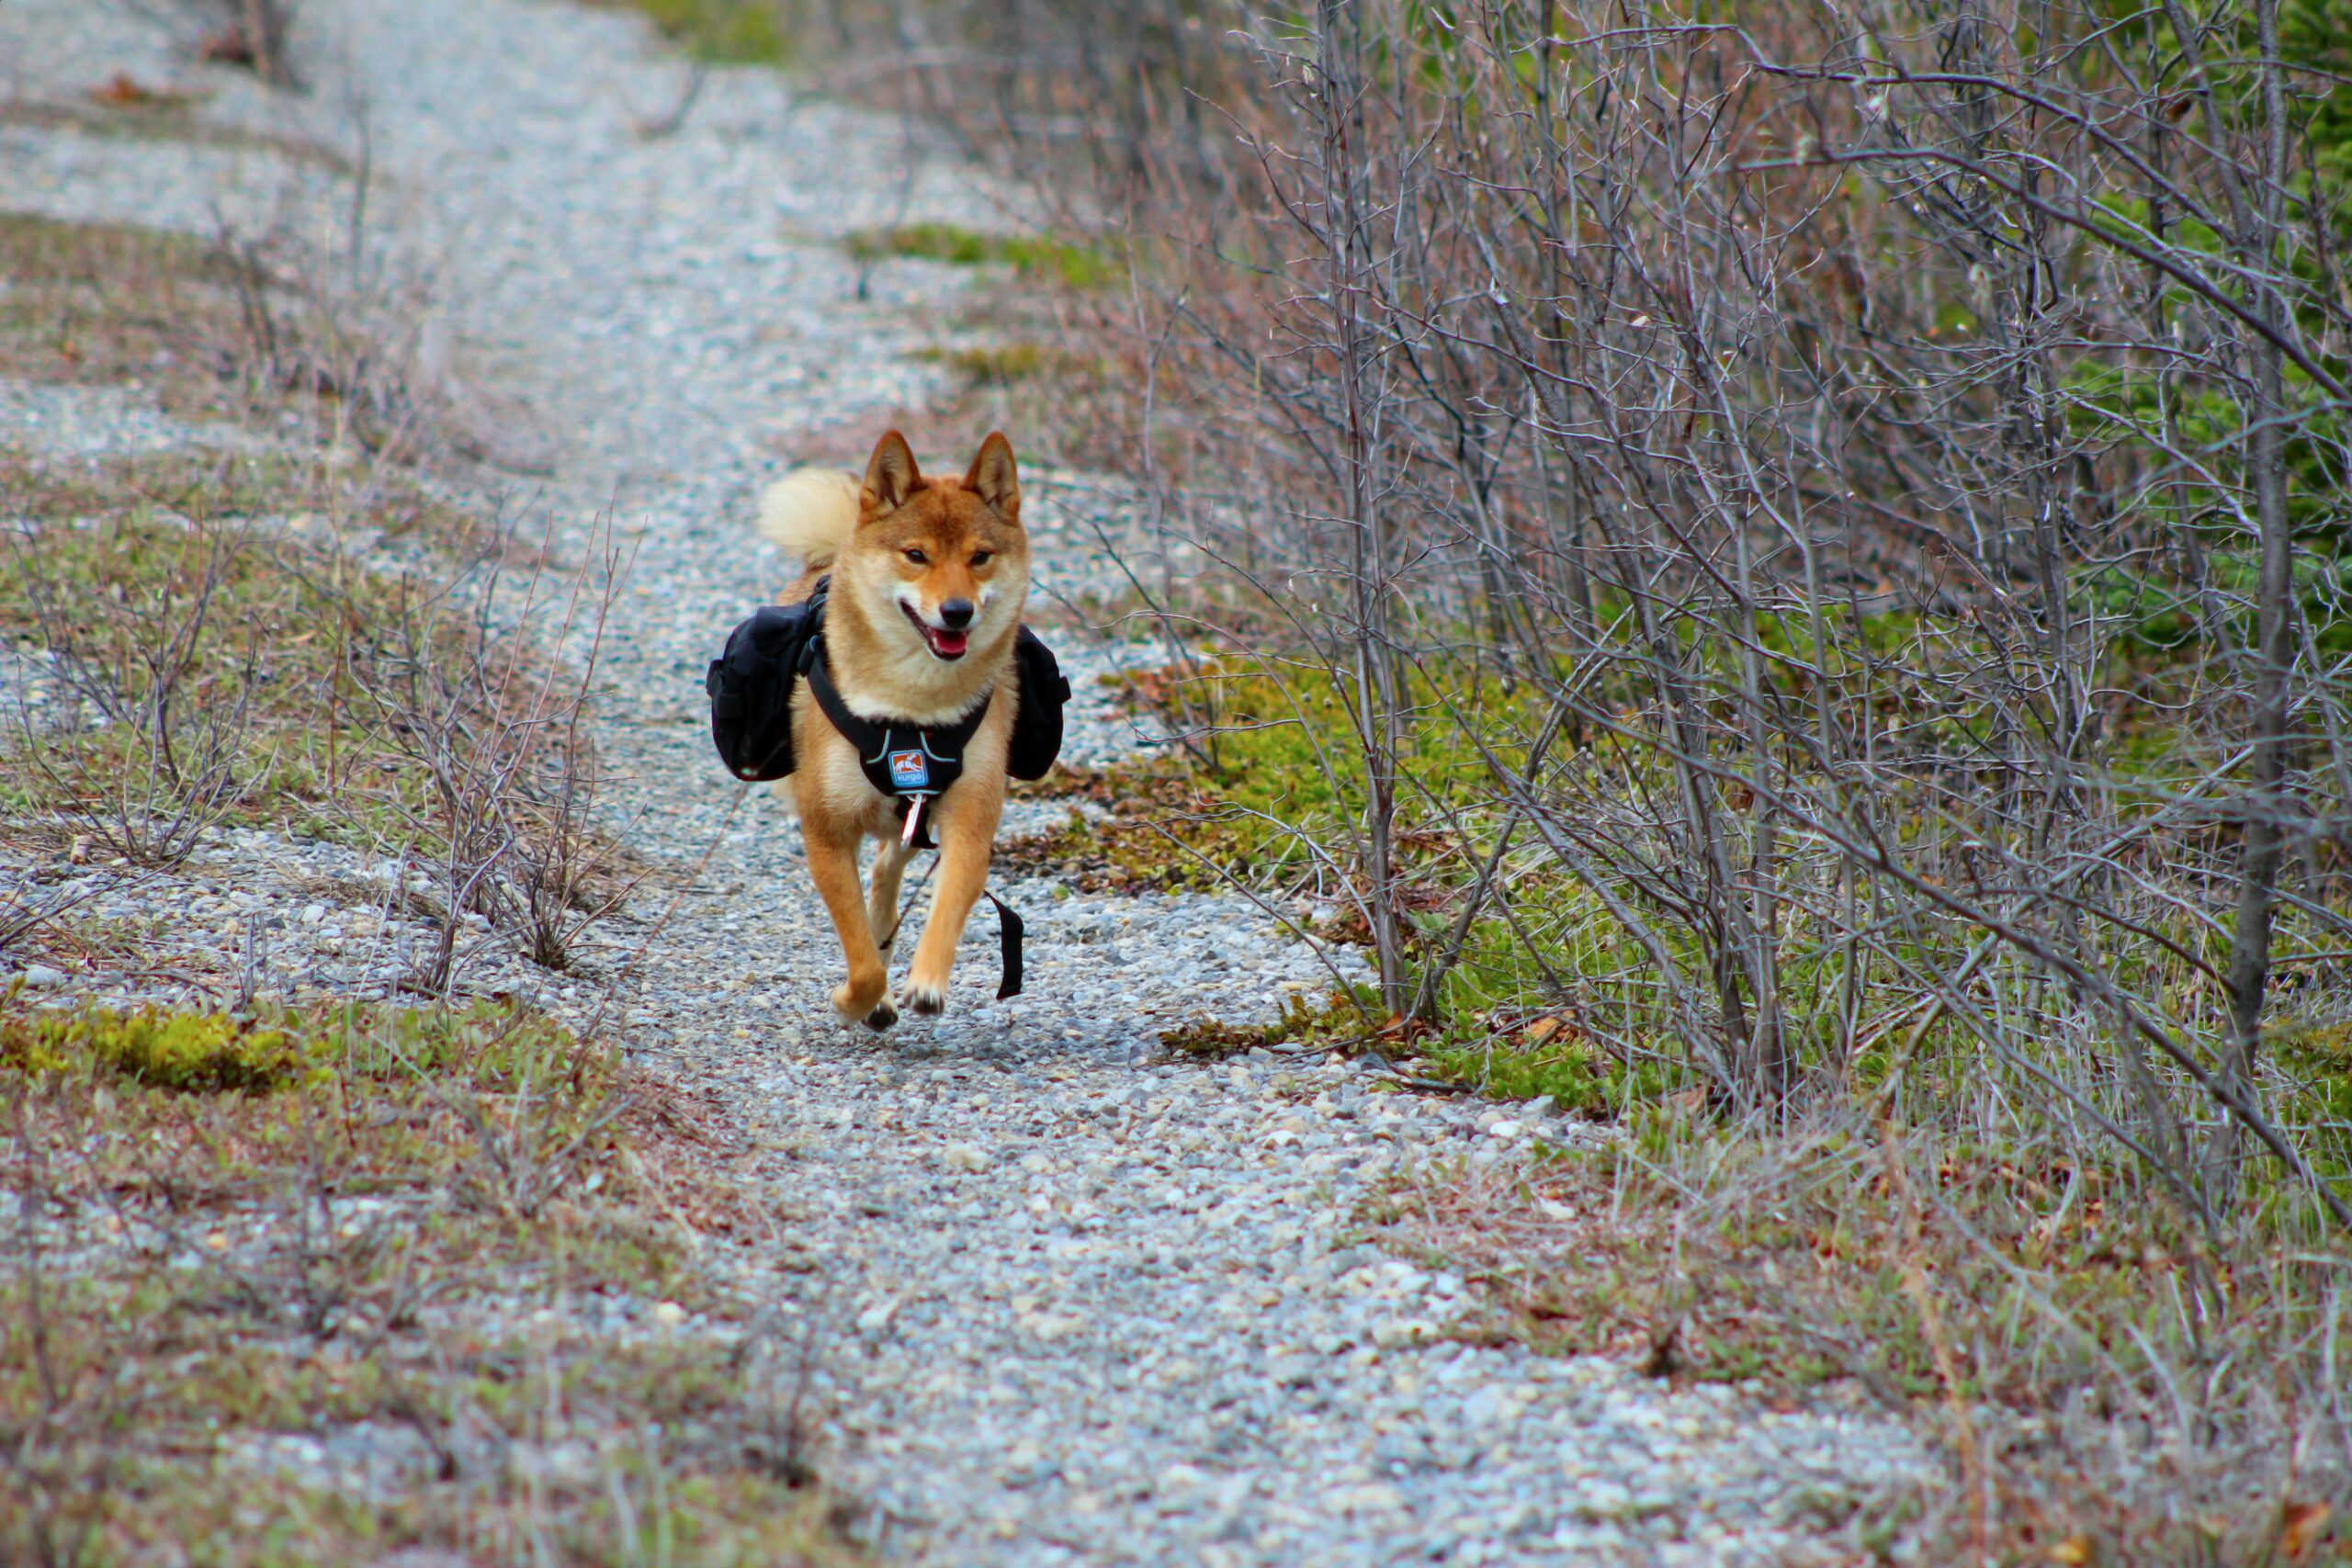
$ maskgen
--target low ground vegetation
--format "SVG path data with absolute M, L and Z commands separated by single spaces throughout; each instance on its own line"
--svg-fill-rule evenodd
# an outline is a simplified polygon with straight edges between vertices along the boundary
M 711 1258 L 764 1224 L 723 1174 L 739 1153 L 706 1111 L 623 1070 L 612 1054 L 514 1006 L 359 1006 L 224 1013 L 33 1010 L 14 990 L 0 1005 L 0 1090 L 8 1105 L 6 1371 L 6 1551 L 13 1562 L 155 1562 L 195 1541 L 223 1564 L 343 1561 L 422 1543 L 507 1560 L 624 1561 L 644 1551 L 712 1563 L 833 1561 L 831 1501 L 811 1485 L 799 1413 L 805 1351 L 791 1325 L 712 1281 Z M 677 1336 L 689 1314 L 739 1331 Z
M 513 528 L 478 521 L 385 464 L 357 479 L 297 449 L 296 455 L 188 452 L 80 465 L 0 459 L 0 501 L 17 520 L 6 540 L 0 625 L 40 656 L 9 724 L 20 761 L 4 795 L 10 835 L 53 846 L 82 844 L 138 866 L 172 867 L 221 825 L 266 826 L 353 845 L 431 875 L 425 894 L 451 941 L 469 915 L 520 932 L 535 960 L 560 970 L 573 940 L 637 875 L 609 839 L 589 829 L 595 762 L 581 724 L 593 670 L 565 669 L 498 629 L 506 621 L 593 640 L 611 589 L 558 580 Z M 428 570 L 368 567 L 356 554 L 389 542 L 432 547 Z M 445 989 L 451 979 L 446 949 L 416 983 Z
M 283 237 L 222 232 L 210 238 L 119 224 L 0 214 L 0 272 L 11 284 L 0 305 L 0 373 L 31 379 L 131 387 L 179 416 L 263 423 L 274 435 L 299 434 L 346 465 L 363 455 L 401 458 L 422 449 L 436 434 L 438 400 L 416 371 L 413 340 L 387 325 L 399 315 L 383 301 L 358 299 L 333 281 L 338 269 Z

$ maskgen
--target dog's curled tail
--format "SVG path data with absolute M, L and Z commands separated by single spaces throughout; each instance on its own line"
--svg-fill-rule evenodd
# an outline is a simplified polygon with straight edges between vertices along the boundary
M 805 468 L 792 472 L 770 486 L 762 497 L 758 517 L 758 532 L 809 568 L 819 570 L 832 563 L 854 530 L 859 514 L 860 485 L 856 478 L 837 470 Z

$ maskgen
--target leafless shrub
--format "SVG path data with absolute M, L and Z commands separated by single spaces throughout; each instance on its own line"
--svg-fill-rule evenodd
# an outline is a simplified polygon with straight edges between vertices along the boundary
M 537 549 L 516 569 L 512 528 L 503 528 L 478 559 L 438 582 L 403 582 L 392 615 L 354 672 L 386 744 L 406 758 L 428 784 L 423 809 L 403 804 L 412 854 L 432 858 L 438 892 L 441 939 L 416 977 L 420 988 L 438 995 L 453 984 L 466 916 L 476 916 L 502 934 L 519 936 L 531 960 L 554 970 L 568 967 L 579 933 L 617 906 L 630 881 L 616 866 L 615 840 L 592 821 L 598 765 L 586 719 L 606 624 L 621 578 L 618 557 L 605 549 L 595 570 L 559 577 Z
M 15 757 L 41 776 L 74 821 L 119 856 L 146 866 L 180 863 L 236 801 L 257 690 L 266 677 L 258 629 L 222 606 L 224 586 L 248 540 L 243 524 L 202 513 L 190 516 L 151 593 L 136 598 L 98 592 L 54 570 L 47 531 L 11 530 L 6 547 L 47 660 L 55 701 L 18 704 Z
M 2080 1076 L 2106 1086 L 2069 1112 L 2219 1148 L 2247 1128 L 2294 1172 L 2309 1169 L 2253 1100 L 2249 1012 L 2267 992 L 2253 945 L 2287 908 L 2307 949 L 2342 940 L 2339 880 L 2308 856 L 2305 889 L 2281 901 L 2285 843 L 2327 844 L 2340 829 L 2333 762 L 2275 774 L 2290 753 L 2333 758 L 2338 696 L 2316 642 L 2333 625 L 2333 576 L 2292 562 L 2334 526 L 2324 502 L 2290 514 L 2289 446 L 2322 478 L 2342 471 L 2341 425 L 2317 345 L 2339 303 L 2260 258 L 2297 246 L 2324 268 L 2328 214 L 2288 199 L 2286 73 L 2256 52 L 2190 68 L 2184 89 L 2211 119 L 2184 141 L 2167 99 L 2097 32 L 2050 30 L 2021 58 L 1974 21 L 1887 13 L 1744 34 L 1655 17 L 1630 32 L 1577 12 L 1492 4 L 1449 23 L 1373 6 L 1253 24 L 1274 91 L 1236 112 L 1265 197 L 1221 229 L 1196 204 L 1166 210 L 1200 225 L 1190 256 L 1248 246 L 1259 272 L 1197 272 L 1172 299 L 1162 371 L 1218 410 L 1252 398 L 1268 419 L 1250 475 L 1286 505 L 1283 528 L 1200 488 L 1172 500 L 1344 695 L 1363 875 L 1385 992 L 1400 1010 L 1418 990 L 1397 917 L 1400 755 L 1416 729 L 1456 726 L 1488 756 L 1494 797 L 1473 832 L 1496 843 L 1505 821 L 1623 930 L 1659 987 L 1635 1004 L 1732 1102 L 1780 1105 L 1860 1066 L 1878 985 L 1946 996 L 1938 1018 L 2017 1072 L 2013 1035 L 1958 993 L 1968 976 L 2067 1004 Z M 2124 201 L 2211 220 L 2209 243 L 2107 216 Z M 1231 442 L 1171 397 L 1154 438 Z M 2211 1201 L 2199 1168 L 2163 1159 L 2192 1209 Z M 2191 1096 L 2165 1111 L 2133 1086 L 2153 1075 Z M 2145 976 L 2105 958 L 2116 942 L 2149 945 Z M 2176 403 L 2193 392 L 2205 434 L 2188 435 Z M 1865 31 L 1928 58 L 1861 50 Z M 2052 85 L 2098 58 L 2094 85 Z
M 403 461 L 428 453 L 435 438 L 449 435 L 445 392 L 419 362 L 415 328 L 400 323 L 416 304 L 413 299 L 358 298 L 345 286 L 346 258 L 293 243 L 277 235 L 249 236 L 226 229 L 212 240 L 213 264 L 232 308 L 204 335 L 203 349 L 219 378 L 244 390 L 253 407 L 291 415 L 323 447 L 367 451 L 380 460 Z

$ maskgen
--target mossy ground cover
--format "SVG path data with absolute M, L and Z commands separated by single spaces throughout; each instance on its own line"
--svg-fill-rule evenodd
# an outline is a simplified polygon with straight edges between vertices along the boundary
M 1510 1100 L 1549 1095 L 1560 1105 L 1607 1118 L 1702 1086 L 1685 1043 L 1659 1030 L 1656 967 L 1600 897 L 1525 827 L 1498 853 L 1497 771 L 1521 772 L 1542 728 L 1544 700 L 1536 684 L 1432 665 L 1408 674 L 1395 835 L 1397 899 L 1409 963 L 1443 969 L 1425 1015 L 1385 1021 L 1382 1051 L 1416 1072 Z M 1125 678 L 1124 695 L 1141 714 L 1191 743 L 1163 745 L 1149 762 L 1099 774 L 1057 774 L 1049 786 L 1091 806 L 1051 830 L 1003 847 L 1012 863 L 1091 893 L 1247 888 L 1326 939 L 1369 943 L 1361 901 L 1363 773 L 1348 684 L 1310 667 L 1238 657 L 1185 672 L 1158 671 Z M 1981 1065 L 1976 1040 L 1951 1011 L 1928 1015 L 1917 1040 L 1906 1038 L 1920 997 L 1909 973 L 1950 972 L 1967 947 L 1937 931 L 1882 940 L 1895 960 L 1853 980 L 1834 908 L 1792 911 L 1779 953 L 1781 994 L 1807 1052 L 1829 1055 L 1854 1092 L 1874 1093 L 1899 1066 L 1920 1104 L 1957 1098 Z M 2282 1106 L 2330 1168 L 2346 1168 L 2346 1059 L 2327 1046 L 2341 1033 L 2340 1006 L 2301 960 L 2282 965 L 2278 1009 Z M 1674 788 L 1655 752 L 1602 727 L 1550 739 L 1545 778 L 1605 818 L 1611 798 L 1659 797 Z M 2146 990 L 2193 991 L 2199 983 L 2190 954 L 2219 964 L 2219 939 L 2171 910 L 2152 914 L 2167 942 L 2111 955 L 2112 973 Z M 1891 832 L 1930 865 L 1938 839 L 1962 837 L 1966 825 L 1890 808 Z M 1653 934 L 1697 990 L 1710 983 L 1689 925 L 1653 915 Z M 2325 923 L 2288 912 L 2282 942 L 2324 953 Z M 1491 864 L 1495 892 L 1464 925 L 1464 904 Z M 1637 727 L 1639 694 L 1626 692 L 1620 721 Z
M 1080 892 L 1210 891 L 1237 885 L 1297 915 L 1302 928 L 1325 940 L 1368 943 L 1353 839 L 1363 809 L 1347 698 L 1334 682 L 1238 660 L 1189 674 L 1147 671 L 1122 681 L 1124 698 L 1172 732 L 1196 737 L 1193 749 L 1166 745 L 1149 761 L 1105 772 L 1059 772 L 1030 793 L 1086 803 L 1055 829 L 1001 845 L 1000 860 L 1030 874 L 1053 875 Z M 1512 875 L 1513 920 L 1490 913 L 1470 923 L 1430 1018 L 1388 1019 L 1369 997 L 1338 996 L 1294 1008 L 1265 1039 L 1255 1031 L 1177 1032 L 1181 1047 L 1215 1054 L 1261 1043 L 1353 1040 L 1423 1074 L 1509 1099 L 1550 1094 L 1564 1107 L 1609 1115 L 1634 1098 L 1676 1093 L 1690 1081 L 1662 1055 L 1601 1034 L 1578 1015 L 1606 1002 L 1624 961 L 1597 900 L 1551 869 L 1532 864 Z M 1449 952 L 1465 889 L 1479 871 L 1464 829 L 1483 818 L 1487 754 L 1457 727 L 1433 719 L 1408 728 L 1396 846 L 1408 942 L 1422 962 Z M 1535 728 L 1533 693 L 1488 686 L 1480 694 L 1489 728 L 1478 739 L 1511 759 Z M 1522 934 L 1532 928 L 1551 935 L 1544 964 L 1529 962 Z
M 1 1171 L 19 1220 L 0 1241 L 0 1433 L 9 1451 L 0 1553 L 15 1562 L 285 1563 L 357 1560 L 413 1544 L 560 1562 L 803 1562 L 841 1559 L 830 1499 L 811 1484 L 792 1413 L 797 1341 L 710 1283 L 708 1251 L 740 1244 L 768 1224 L 744 1200 L 740 1149 L 708 1110 L 525 1009 L 344 1007 L 236 1015 L 31 1009 L 18 992 L 0 1001 L 0 1092 L 10 1116 Z M 336 1485 L 284 1445 L 377 1445 L 381 1470 L 372 1485 Z M 616 1343 L 582 1326 L 578 1303 L 601 1298 L 637 1302 L 639 1331 Z M 741 1326 L 725 1337 L 670 1335 L 642 1310 L 659 1300 Z
M 784 64 L 792 55 L 792 37 L 778 0 L 594 0 L 598 4 L 627 6 L 641 12 L 668 40 L 691 57 L 708 64 Z
M 923 222 L 855 232 L 842 243 L 852 258 L 865 263 L 893 258 L 923 260 L 965 266 L 1007 266 L 1020 277 L 1077 288 L 1100 287 L 1117 275 L 1114 263 L 1099 250 L 1054 236 L 988 233 L 944 222 Z

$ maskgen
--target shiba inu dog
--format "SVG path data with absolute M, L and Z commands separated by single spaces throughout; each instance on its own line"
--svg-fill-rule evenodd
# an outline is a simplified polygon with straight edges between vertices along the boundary
M 875 758 L 864 757 L 820 704 L 812 679 L 798 682 L 790 709 L 795 771 L 775 785 L 797 808 L 811 876 L 839 934 L 848 976 L 831 994 L 836 1010 L 877 1031 L 895 1023 L 899 1004 L 923 1014 L 944 1009 L 953 959 L 968 915 L 983 892 L 1006 789 L 1008 748 L 1019 704 L 1013 657 L 1029 585 L 1029 542 L 1022 525 L 1014 453 L 1002 433 L 989 434 L 961 479 L 923 477 L 904 437 L 894 429 L 878 441 L 862 480 L 842 471 L 798 470 L 768 488 L 759 510 L 760 533 L 801 560 L 803 575 L 779 596 L 785 605 L 805 603 L 829 577 L 822 643 L 831 695 L 857 718 L 893 728 Z M 888 986 L 887 956 L 895 941 L 902 872 L 914 853 L 919 826 L 936 837 L 941 854 L 930 914 L 899 996 Z M 927 731 L 953 732 L 962 742 L 960 773 L 936 765 Z M 876 786 L 875 767 L 886 767 L 892 789 L 920 788 L 932 768 L 953 778 L 935 796 L 892 795 Z M 861 892 L 857 855 L 864 839 L 880 840 L 868 889 Z

